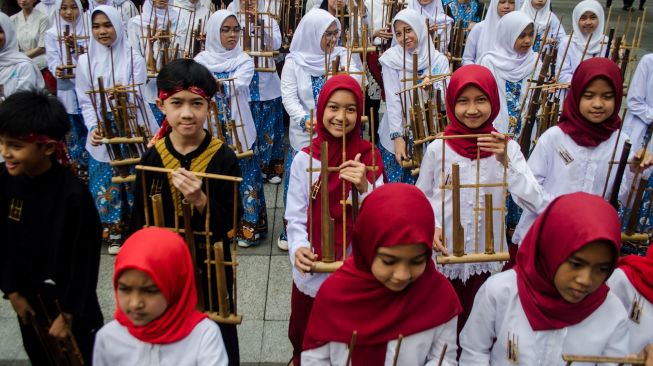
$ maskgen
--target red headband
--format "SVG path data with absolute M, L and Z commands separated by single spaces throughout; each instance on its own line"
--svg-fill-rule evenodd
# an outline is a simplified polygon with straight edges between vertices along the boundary
M 56 139 L 50 136 L 42 134 L 31 134 L 23 138 L 20 140 L 30 143 L 43 144 L 51 142 L 55 144 L 55 159 L 62 165 L 71 169 L 75 173 L 77 174 L 76 167 L 73 167 L 67 148 L 64 142 Z

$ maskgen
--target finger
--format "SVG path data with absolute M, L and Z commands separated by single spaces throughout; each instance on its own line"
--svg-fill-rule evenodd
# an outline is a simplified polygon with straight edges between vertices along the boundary
M 361 155 L 361 153 L 358 153 L 355 157 L 354 161 L 358 163 L 360 163 Z

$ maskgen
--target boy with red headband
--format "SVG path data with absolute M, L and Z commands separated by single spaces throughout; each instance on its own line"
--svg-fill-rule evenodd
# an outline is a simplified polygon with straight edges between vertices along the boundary
M 63 140 L 69 129 L 68 119 L 64 106 L 53 97 L 41 92 L 30 91 L 13 94 L 0 105 L 0 149 L 5 162 L 0 165 L 0 243 L 0 288 L 17 314 L 25 351 L 33 365 L 48 365 L 56 363 L 43 342 L 74 336 L 85 362 L 90 363 L 94 334 L 104 323 L 96 294 L 102 231 L 98 215 L 88 188 L 64 165 L 69 163 Z

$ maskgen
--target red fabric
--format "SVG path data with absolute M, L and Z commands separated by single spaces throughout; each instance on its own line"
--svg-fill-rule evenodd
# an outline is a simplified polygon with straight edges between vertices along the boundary
M 57 80 L 47 68 L 45 68 L 40 71 L 44 80 L 45 85 L 48 90 L 51 93 L 56 96 L 57 92 Z
M 496 130 L 493 126 L 493 122 L 499 113 L 500 109 L 500 102 L 497 85 L 495 79 L 490 70 L 483 66 L 477 65 L 466 65 L 454 72 L 450 80 L 446 95 L 446 106 L 449 123 L 444 132 L 444 136 L 455 135 L 482 134 L 488 134 Z M 456 118 L 455 113 L 455 108 L 456 100 L 465 88 L 471 84 L 482 90 L 489 100 L 491 105 L 491 113 L 488 119 L 484 124 L 477 128 L 469 128 Z M 470 159 L 477 159 L 477 138 L 460 138 L 444 140 L 458 154 Z M 481 151 L 480 158 L 484 158 L 492 155 L 492 153 Z
M 378 60 L 380 56 L 378 52 L 374 51 L 375 52 L 367 52 L 367 64 L 368 70 L 370 74 L 374 79 L 379 86 L 381 91 L 381 99 L 385 101 L 385 95 L 384 91 L 382 73 L 381 66 Z
M 312 151 L 313 158 L 319 160 L 321 156 L 321 145 L 325 140 L 328 144 L 328 167 L 336 167 L 344 163 L 342 159 L 342 138 L 335 138 L 326 129 L 323 119 L 326 106 L 332 94 L 338 90 L 348 90 L 355 95 L 357 102 L 357 116 L 356 127 L 346 135 L 346 160 L 354 160 L 357 153 L 361 154 L 361 162 L 368 166 L 372 166 L 372 145 L 367 141 L 361 138 L 361 133 L 360 129 L 362 112 L 363 98 L 361 87 L 355 79 L 347 75 L 336 75 L 328 80 L 319 93 L 316 117 L 317 124 L 316 129 L 317 137 L 312 141 L 312 145 L 301 150 L 308 154 Z M 330 213 L 335 222 L 334 249 L 336 260 L 342 259 L 343 244 L 342 205 L 342 181 L 337 173 L 330 173 L 328 179 L 328 184 L 330 208 Z M 326 188 L 321 186 L 315 199 L 313 199 L 312 210 L 313 250 L 321 259 L 321 190 Z M 368 171 L 367 175 L 368 181 L 372 182 L 383 174 L 382 158 L 379 152 L 375 150 L 375 159 L 374 164 L 379 168 L 375 171 Z M 349 205 L 347 211 L 347 243 L 351 242 L 351 235 L 353 228 L 352 211 Z M 351 183 L 346 183 L 346 195 L 351 191 Z
M 128 328 L 129 333 L 141 341 L 153 344 L 167 344 L 179 341 L 191 333 L 195 326 L 207 316 L 196 310 L 197 296 L 193 265 L 186 245 L 183 238 L 167 229 L 159 228 L 146 228 L 138 231 L 127 239 L 116 258 L 113 282 L 115 290 L 120 275 L 124 270 L 133 269 L 139 270 L 150 276 L 167 300 L 167 309 L 160 317 L 143 326 L 134 326 L 118 305 L 114 317 L 122 325 Z
M 183 87 L 178 87 L 172 90 L 159 90 L 159 99 L 163 102 L 171 96 L 183 90 L 186 90 L 203 98 L 208 101 L 210 101 L 210 97 L 201 88 L 194 86 L 190 86 L 186 89 L 182 88 Z M 164 137 L 172 130 L 168 122 L 166 117 L 163 121 L 161 126 L 159 130 L 149 143 L 148 146 L 149 147 L 153 146 L 155 142 Z
M 293 348 L 293 364 L 296 366 L 300 366 L 301 362 L 302 343 L 304 338 L 314 300 L 315 299 L 299 291 L 293 281 L 291 297 L 291 310 L 288 328 L 288 336 Z
M 640 294 L 650 302 L 653 303 L 653 247 L 649 247 L 646 257 L 631 255 L 624 257 L 619 261 L 619 267 L 626 275 L 632 284 Z
M 559 119 L 558 126 L 580 146 L 593 147 L 608 139 L 616 129 L 620 128 L 621 120 L 619 113 L 623 96 L 623 81 L 619 67 L 612 61 L 606 58 L 596 57 L 581 62 L 573 75 L 570 88 L 564 103 L 564 107 Z M 615 106 L 613 114 L 606 120 L 599 124 L 592 123 L 582 116 L 579 109 L 579 103 L 584 91 L 593 80 L 600 77 L 606 79 L 612 86 L 615 93 Z
M 621 234 L 618 217 L 614 208 L 601 197 L 581 192 L 561 196 L 552 201 L 543 213 L 539 215 L 519 247 L 515 269 L 517 276 L 518 296 L 531 326 L 535 331 L 558 329 L 579 323 L 593 313 L 604 302 L 609 290 L 604 283 L 595 291 L 584 298 L 581 302 L 573 304 L 562 298 L 554 284 L 554 277 L 558 269 L 572 254 L 595 241 L 606 241 L 614 247 L 614 268 L 621 245 Z
M 427 251 L 428 259 L 432 254 L 432 240 L 434 233 L 434 212 L 426 196 L 415 186 L 399 183 L 380 186 L 364 200 L 353 234 L 352 253 L 343 266 L 324 282 L 315 300 L 304 341 L 304 349 L 317 348 L 329 342 L 349 343 L 353 330 L 358 332 L 356 343 L 352 356 L 353 365 L 383 365 L 387 342 L 396 339 L 399 335 L 408 336 L 446 323 L 461 312 L 461 306 L 452 286 L 446 278 L 437 271 L 432 260 L 428 260 L 423 274 L 402 291 L 396 292 L 389 289 L 375 278 L 370 269 L 378 248 L 409 244 L 422 245 Z
M 38 134 L 31 134 L 22 140 L 32 143 L 41 144 L 49 143 L 51 142 L 55 144 L 54 156 L 58 163 L 65 167 L 70 168 L 72 164 L 65 142 L 61 140 L 58 141 L 52 137 L 46 135 Z

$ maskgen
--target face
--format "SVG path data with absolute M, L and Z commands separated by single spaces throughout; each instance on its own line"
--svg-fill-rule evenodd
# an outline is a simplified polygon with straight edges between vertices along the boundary
M 224 48 L 228 50 L 235 48 L 238 43 L 240 38 L 240 34 L 242 30 L 236 18 L 232 16 L 230 16 L 225 19 L 220 29 L 220 37 L 221 43 Z
M 590 11 L 585 11 L 581 16 L 578 22 L 579 27 L 582 32 L 586 35 L 594 32 L 598 26 L 599 22 L 597 15 Z
M 416 49 L 418 42 L 417 34 L 409 24 L 399 20 L 394 23 L 394 27 L 395 35 L 397 39 L 399 44 L 408 51 L 412 51 Z
M 603 122 L 611 116 L 615 109 L 615 104 L 616 100 L 614 90 L 608 81 L 603 78 L 598 78 L 589 83 L 589 84 L 581 96 L 579 103 L 579 109 L 582 116 L 592 123 L 598 124 Z
M 418 0 L 419 4 L 423 6 L 429 5 L 430 4 L 434 1 L 432 0 Z
M 68 23 L 73 23 L 78 17 L 80 13 L 80 10 L 74 0 L 63 0 L 60 7 L 59 12 L 60 16 Z
M 18 0 L 17 2 L 20 8 L 23 9 L 28 10 L 33 9 L 36 0 Z
M 546 3 L 546 0 L 531 0 L 532 7 L 538 10 L 543 8 Z
M 474 85 L 465 87 L 456 100 L 454 111 L 456 118 L 469 128 L 478 128 L 486 122 L 491 114 L 491 104 L 489 99 L 483 91 Z
M 94 17 L 92 23 L 92 33 L 95 39 L 101 44 L 108 47 L 111 46 L 116 39 L 117 38 L 115 29 L 109 19 L 104 13 L 98 12 Z
M 578 303 L 597 289 L 606 281 L 614 262 L 614 255 L 613 250 L 608 243 L 602 242 L 595 242 L 587 245 L 570 256 L 557 270 L 554 279 L 554 285 L 562 297 L 567 301 L 571 303 Z
M 163 9 L 167 8 L 168 4 L 168 0 L 153 0 L 153 6 L 158 9 Z
M 517 53 L 522 54 L 529 52 L 531 48 L 533 43 L 534 31 L 534 27 L 532 23 L 531 23 L 521 32 L 514 45 L 514 49 Z
M 326 53 L 331 53 L 337 44 L 338 37 L 339 33 L 337 24 L 334 21 L 327 29 L 323 34 L 320 44 L 321 49 Z
M 117 281 L 117 302 L 123 312 L 135 326 L 144 326 L 156 319 L 165 312 L 167 306 L 167 302 L 161 291 L 147 274 L 141 271 L 133 269 L 129 269 L 122 272 Z
M 343 124 L 345 125 L 344 130 L 346 134 L 352 131 L 355 126 L 357 118 L 357 102 L 353 93 L 346 90 L 336 90 L 331 96 L 326 106 L 323 118 L 323 122 L 328 132 L 333 136 L 338 138 L 343 136 Z
M 511 12 L 515 10 L 515 1 L 513 0 L 500 0 L 497 6 L 497 10 L 500 17 L 502 17 Z
M 31 176 L 35 176 L 43 173 L 51 167 L 51 163 L 50 156 L 55 152 L 55 146 L 54 142 L 45 144 L 28 142 L 19 139 L 6 136 L 0 136 L 0 150 L 5 161 L 5 166 L 9 174 L 13 176 L 18 176 L 24 174 Z
M 343 0 L 328 0 L 328 6 L 329 10 L 335 11 L 336 10 L 340 12 L 344 9 L 345 5 L 345 1 Z
M 390 247 L 382 247 L 378 248 L 377 253 L 372 263 L 371 270 L 375 278 L 389 289 L 393 291 L 401 291 L 421 276 L 426 268 L 427 260 L 431 260 L 427 256 L 427 250 L 423 245 L 417 244 L 410 244 Z
M 157 98 L 157 104 L 159 108 L 166 116 L 173 133 L 185 138 L 196 138 L 203 134 L 203 126 L 208 114 L 210 103 L 205 99 L 187 90 L 183 90 L 162 101 Z

